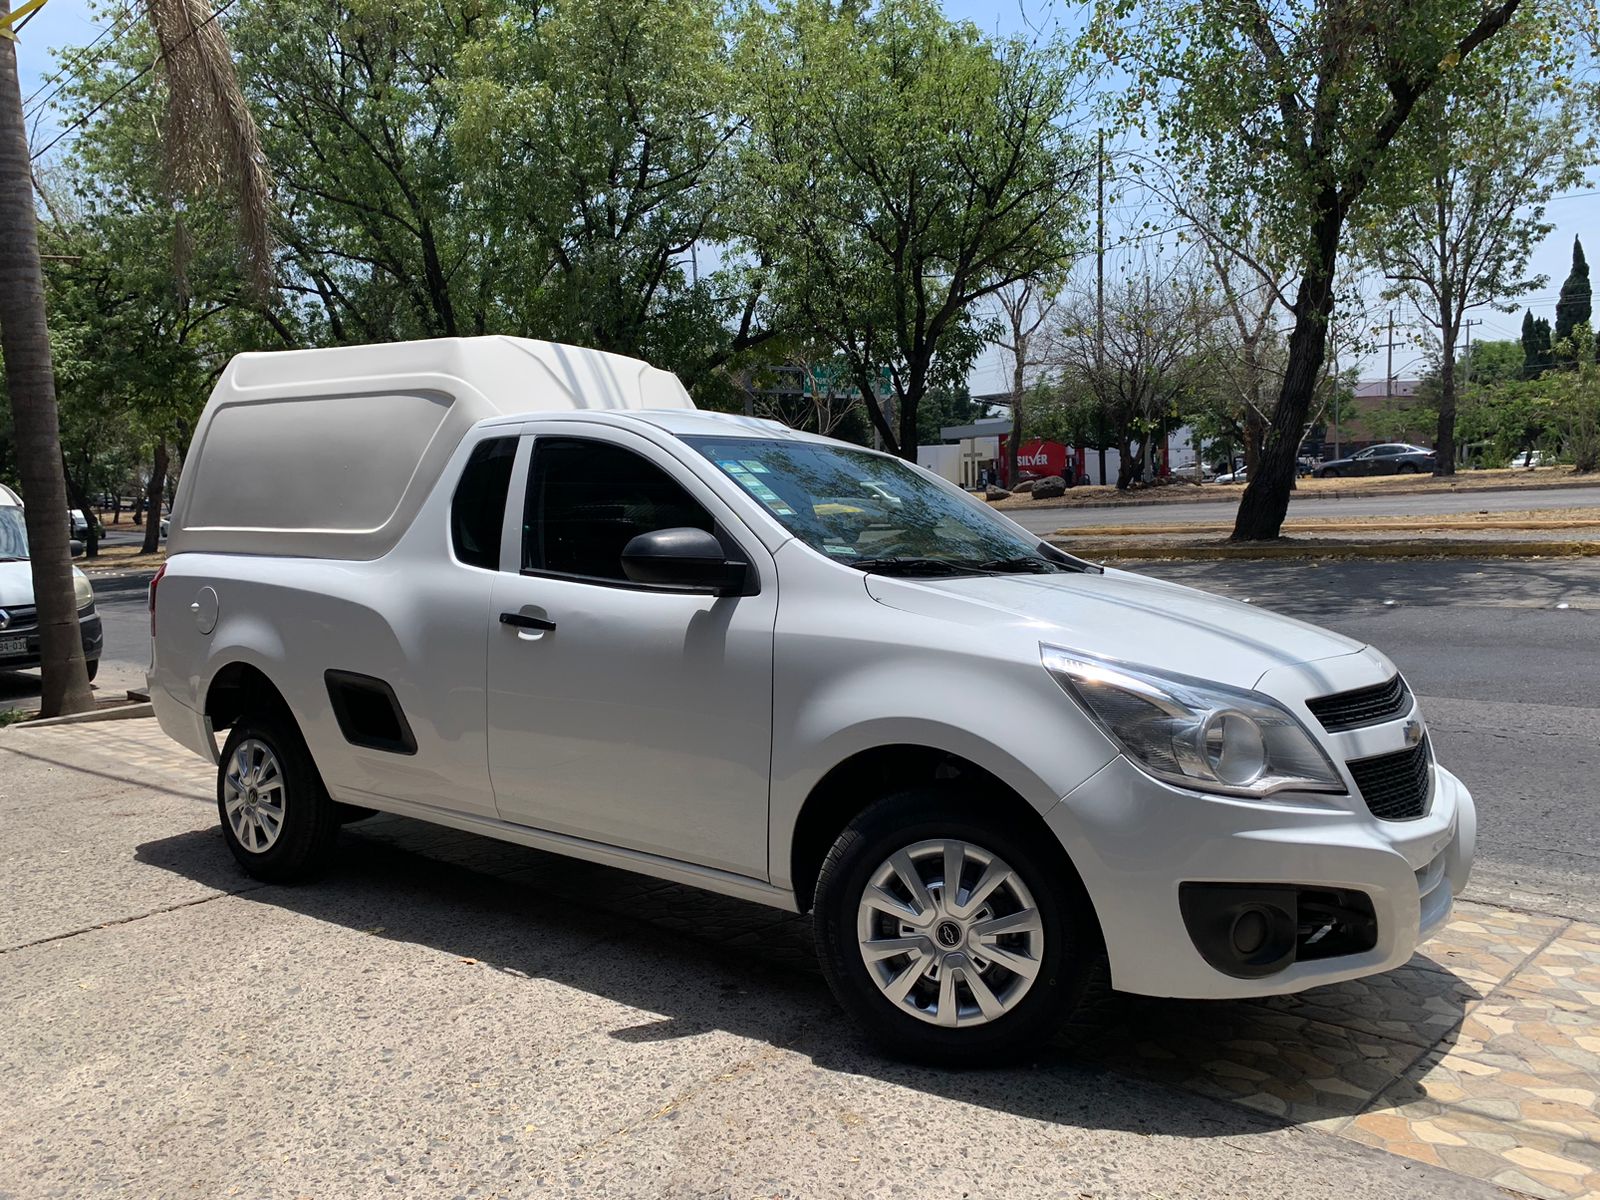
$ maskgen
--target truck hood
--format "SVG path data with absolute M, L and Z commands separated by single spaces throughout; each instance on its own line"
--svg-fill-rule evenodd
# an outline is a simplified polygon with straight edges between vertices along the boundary
M 1358 653 L 1364 646 L 1341 635 L 1258 607 L 1127 572 L 1108 569 L 1102 574 L 972 576 L 917 580 L 872 574 L 865 579 L 868 595 L 885 606 L 974 629 L 1023 625 L 1043 643 L 1241 687 L 1253 687 L 1270 669 Z
M 26 560 L 20 561 L 0 561 L 0 607 L 31 605 L 35 602 L 30 563 Z

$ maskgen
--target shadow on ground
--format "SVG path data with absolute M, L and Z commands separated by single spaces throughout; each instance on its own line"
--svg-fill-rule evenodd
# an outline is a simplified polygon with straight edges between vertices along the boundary
M 1085 1051 L 1052 1047 L 1031 1067 L 985 1071 L 931 1070 L 886 1060 L 865 1047 L 835 1005 L 815 966 L 808 919 L 662 881 L 393 817 L 381 816 L 345 831 L 338 869 L 322 882 L 293 888 L 248 884 L 215 830 L 190 832 L 140 845 L 138 860 L 249 900 L 388 939 L 419 944 L 517 976 L 548 979 L 661 1017 L 610 1034 L 630 1042 L 662 1042 L 718 1029 L 802 1053 L 823 1069 L 866 1076 L 1015 1115 L 1076 1126 L 1182 1136 L 1214 1137 L 1355 1116 L 1457 1034 L 1465 1007 L 1479 992 L 1427 958 L 1380 978 L 1261 1003 L 1157 1001 L 1129 997 L 1122 1017 Z M 1108 1074 L 1154 1081 L 1195 1092 L 1195 1104 L 1152 1106 L 1128 1080 L 1106 1087 Z M 668 981 L 638 962 L 651 951 L 672 956 L 676 977 Z M 545 945 L 576 940 L 585 950 L 551 958 Z

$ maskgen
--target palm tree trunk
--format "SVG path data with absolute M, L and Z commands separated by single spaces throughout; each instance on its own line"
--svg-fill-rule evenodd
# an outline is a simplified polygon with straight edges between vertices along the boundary
M 22 110 L 14 43 L 0 38 L 0 349 L 11 406 L 31 556 L 31 570 L 38 613 L 43 682 L 40 714 L 50 717 L 93 708 L 75 606 L 65 483 L 38 245 L 30 156 Z M 10 0 L 0 0 L 0 13 L 10 12 Z

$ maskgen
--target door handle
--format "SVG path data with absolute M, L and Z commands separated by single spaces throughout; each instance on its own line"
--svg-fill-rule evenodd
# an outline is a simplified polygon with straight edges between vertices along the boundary
M 502 612 L 499 617 L 501 624 L 522 628 L 544 631 L 553 631 L 556 627 L 555 622 L 540 618 L 512 612 Z

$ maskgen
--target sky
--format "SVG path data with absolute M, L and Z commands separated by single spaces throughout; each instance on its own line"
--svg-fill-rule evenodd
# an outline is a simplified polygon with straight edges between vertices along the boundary
M 1513 313 L 1484 308 L 1470 314 L 1484 323 L 1473 328 L 1473 340 L 1519 338 L 1523 306 L 1531 306 L 1537 315 L 1552 317 L 1557 291 L 1570 270 L 1573 236 L 1585 236 L 1596 283 L 1600 283 L 1600 172 L 1592 171 L 1589 183 L 1551 201 L 1545 217 L 1556 226 L 1532 254 L 1529 274 L 1549 276 L 1549 282 L 1522 301 Z M 20 83 L 27 110 L 40 109 L 29 120 L 36 152 L 61 131 L 55 112 L 41 103 L 49 98 L 58 65 L 53 50 L 86 46 L 139 2 L 130 0 L 104 17 L 94 16 L 88 0 L 48 0 L 23 29 L 17 45 Z M 953 18 L 972 21 L 988 33 L 1047 37 L 1056 30 L 1066 7 L 1043 0 L 944 0 L 945 11 Z M 1107 188 L 1114 196 L 1107 217 L 1107 241 L 1109 246 L 1134 233 L 1147 211 L 1135 195 L 1119 195 L 1114 179 Z M 991 347 L 976 362 L 968 381 L 973 394 L 990 394 L 1006 390 L 1008 369 L 999 350 Z M 1414 376 L 1426 365 L 1423 349 L 1409 342 L 1396 348 L 1394 364 L 1396 377 Z M 1136 253 L 1173 252 L 1176 243 L 1144 242 L 1108 255 L 1108 279 Z M 1424 332 L 1415 315 L 1402 305 L 1396 305 L 1397 341 Z M 1380 355 L 1372 355 L 1363 364 L 1363 376 L 1381 379 L 1386 369 Z

